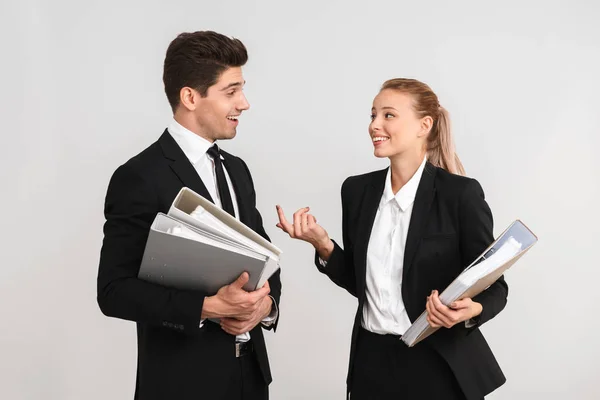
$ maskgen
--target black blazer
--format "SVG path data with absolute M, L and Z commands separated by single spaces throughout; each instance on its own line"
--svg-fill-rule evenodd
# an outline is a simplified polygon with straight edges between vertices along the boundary
M 426 297 L 435 289 L 442 291 L 469 264 L 493 242 L 493 223 L 492 214 L 485 200 L 482 188 L 476 180 L 452 174 L 427 162 L 418 187 L 408 232 L 404 259 L 402 296 L 410 321 L 414 322 L 425 309 Z M 337 284 L 358 298 L 358 308 L 353 329 L 349 371 L 347 383 L 350 388 L 358 331 L 361 323 L 362 309 L 366 300 L 366 264 L 368 243 L 376 214 L 384 188 L 387 169 L 349 178 L 342 185 L 343 236 L 344 250 L 337 243 L 325 269 L 320 265 L 317 254 L 315 261 L 317 268 Z M 505 378 L 488 345 L 478 327 L 498 314 L 506 305 L 508 288 L 502 276 L 498 281 L 472 300 L 483 304 L 483 312 L 477 319 L 477 326 L 467 329 L 464 323 L 458 324 L 450 329 L 442 328 L 419 344 L 432 346 L 447 362 L 468 399 L 479 399 L 504 383 Z
M 104 235 L 97 282 L 97 298 L 100 308 L 105 315 L 137 322 L 138 356 L 136 399 L 217 399 L 231 383 L 231 373 L 240 369 L 235 354 L 235 336 L 227 334 L 216 324 L 209 322 L 199 329 L 202 306 L 206 293 L 168 288 L 141 280 L 137 278 L 150 226 L 158 212 L 166 213 L 181 188 L 186 186 L 213 201 L 190 161 L 166 130 L 158 141 L 117 169 L 110 181 L 106 197 Z M 241 221 L 268 240 L 260 215 L 255 206 L 255 193 L 252 178 L 244 161 L 223 151 L 224 162 L 236 192 Z M 250 332 L 259 366 L 266 384 L 272 381 L 261 324 Z M 281 292 L 280 271 L 270 279 L 271 294 L 278 305 Z M 275 324 L 268 329 L 275 329 Z

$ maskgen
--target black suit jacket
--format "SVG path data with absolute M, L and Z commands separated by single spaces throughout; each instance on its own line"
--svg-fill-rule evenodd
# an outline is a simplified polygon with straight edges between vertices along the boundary
M 427 162 L 418 188 L 409 227 L 404 257 L 402 296 L 410 321 L 414 322 L 425 309 L 426 297 L 435 289 L 441 291 L 447 287 L 457 275 L 494 241 L 492 214 L 485 200 L 482 188 L 476 180 L 451 174 Z M 387 169 L 346 179 L 342 187 L 343 231 L 344 250 L 337 244 L 325 268 L 315 259 L 316 266 L 337 284 L 359 299 L 352 337 L 348 383 L 350 388 L 358 331 L 361 324 L 362 309 L 366 300 L 366 271 L 367 249 L 374 221 L 384 188 Z M 505 280 L 502 276 L 498 281 L 472 300 L 483 304 L 483 313 L 476 319 L 477 326 L 467 329 L 464 323 L 458 324 L 450 329 L 442 328 L 419 344 L 433 347 L 448 363 L 468 399 L 479 399 L 504 383 L 505 378 L 488 345 L 478 327 L 498 314 L 506 305 L 508 290 Z
M 235 336 L 227 334 L 216 324 L 209 322 L 199 329 L 202 306 L 206 293 L 168 288 L 141 280 L 137 277 L 151 224 L 158 212 L 167 213 L 175 197 L 184 185 L 213 201 L 190 161 L 166 130 L 158 141 L 117 169 L 110 181 L 105 202 L 104 240 L 101 252 L 97 284 L 97 300 L 104 315 L 137 322 L 138 352 L 138 364 L 136 388 L 136 399 L 217 399 L 231 384 L 231 374 L 240 371 L 235 356 Z M 260 215 L 255 206 L 255 193 L 252 178 L 244 161 L 223 151 L 224 162 L 236 192 L 241 221 L 268 240 Z M 266 384 L 272 381 L 261 324 L 250 332 L 259 366 Z M 278 305 L 281 292 L 279 270 L 270 280 L 271 294 Z M 276 323 L 269 328 L 275 329 Z

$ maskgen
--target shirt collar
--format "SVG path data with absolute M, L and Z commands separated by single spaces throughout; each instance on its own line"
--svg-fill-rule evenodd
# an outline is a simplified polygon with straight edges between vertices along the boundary
M 423 171 L 426 164 L 427 159 L 426 156 L 415 173 L 407 183 L 394 195 L 392 188 L 391 175 L 391 168 L 388 168 L 382 200 L 383 204 L 386 204 L 395 199 L 401 210 L 404 211 L 414 202 Z
M 192 164 L 196 164 L 206 153 L 213 144 L 209 141 L 194 133 L 181 125 L 173 118 L 167 129 L 173 138 L 183 151 Z

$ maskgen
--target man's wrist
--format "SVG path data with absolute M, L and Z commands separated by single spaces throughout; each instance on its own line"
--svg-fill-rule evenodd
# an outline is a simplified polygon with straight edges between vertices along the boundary
M 262 318 L 260 319 L 262 320 L 270 316 L 272 312 L 273 304 L 274 303 L 272 297 L 268 296 L 266 296 L 264 300 L 265 304 L 265 307 Z
M 216 296 L 207 296 L 204 301 L 201 315 L 201 319 L 218 318 L 222 317 L 220 310 L 220 299 Z

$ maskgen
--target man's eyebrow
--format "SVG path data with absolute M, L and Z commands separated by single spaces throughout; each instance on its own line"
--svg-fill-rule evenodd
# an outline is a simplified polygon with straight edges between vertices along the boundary
M 235 82 L 231 83 L 224 88 L 220 90 L 222 91 L 225 91 L 234 87 L 238 87 L 242 86 L 247 82 L 245 81 L 241 82 Z

